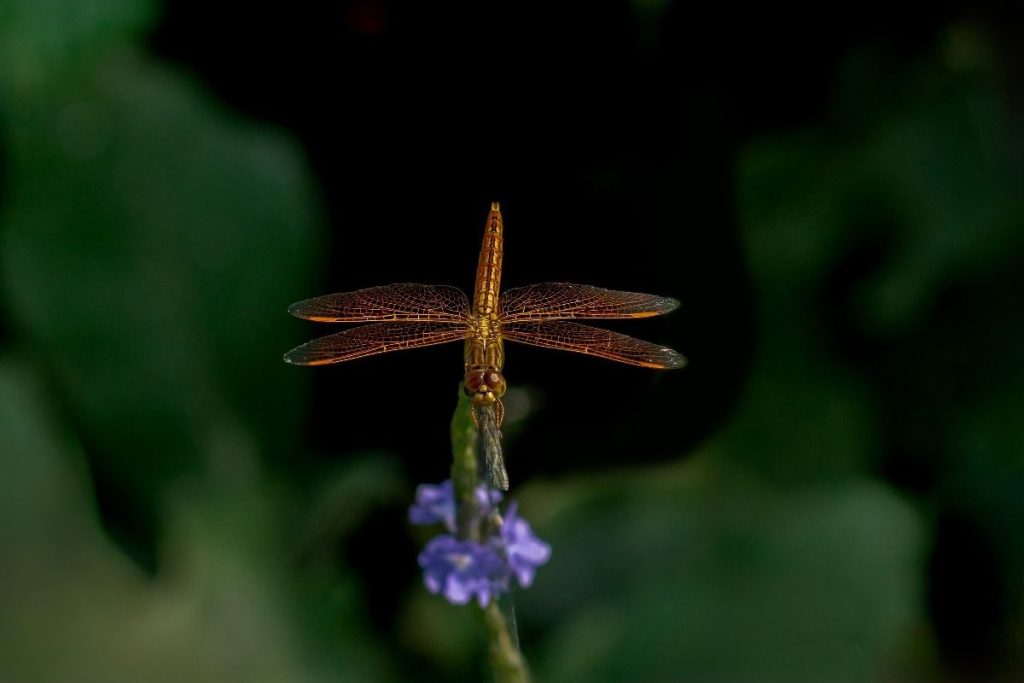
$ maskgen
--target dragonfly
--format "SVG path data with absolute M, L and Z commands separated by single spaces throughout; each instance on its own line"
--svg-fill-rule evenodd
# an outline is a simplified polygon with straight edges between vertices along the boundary
M 460 341 L 464 343 L 464 391 L 477 408 L 493 407 L 499 428 L 505 411 L 501 399 L 508 388 L 503 372 L 505 360 L 504 341 L 586 354 L 635 366 L 658 369 L 683 368 L 687 360 L 673 349 L 600 328 L 574 321 L 645 318 L 670 313 L 680 304 L 673 298 L 559 282 L 541 283 L 501 291 L 504 244 L 504 225 L 499 203 L 493 202 L 488 213 L 471 302 L 461 290 L 453 286 L 400 283 L 310 298 L 291 305 L 287 312 L 305 320 L 329 323 L 368 323 L 307 342 L 283 355 L 286 362 L 297 365 L 316 366 L 339 363 L 377 354 Z

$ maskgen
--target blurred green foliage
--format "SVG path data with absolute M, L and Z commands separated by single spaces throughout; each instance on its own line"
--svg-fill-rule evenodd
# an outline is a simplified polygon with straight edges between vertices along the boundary
M 471 615 L 419 590 L 400 595 L 400 628 L 390 642 L 375 632 L 353 572 L 330 551 L 376 510 L 402 507 L 413 488 L 386 454 L 347 459 L 338 469 L 297 478 L 285 471 L 307 410 L 305 377 L 273 361 L 291 343 L 279 303 L 309 295 L 325 235 L 307 161 L 286 134 L 237 119 L 189 79 L 132 48 L 154 15 L 148 3 L 17 0 L 5 6 L 0 111 L 6 170 L 0 226 L 3 308 L 13 339 L 0 354 L 0 679 L 47 682 L 409 680 L 416 660 L 453 678 L 476 676 L 481 642 Z M 969 281 L 992 305 L 978 313 L 978 324 L 1018 332 L 1017 313 L 996 307 L 1021 247 L 1024 208 L 1013 171 L 1007 104 L 986 67 L 990 58 L 976 29 L 955 27 L 940 50 L 901 70 L 870 50 L 850 58 L 827 125 L 765 138 L 743 150 L 737 176 L 742 237 L 756 291 L 760 340 L 756 365 L 733 419 L 683 464 L 521 487 L 522 506 L 555 553 L 519 606 L 526 654 L 541 681 L 850 681 L 928 678 L 938 664 L 925 607 L 925 563 L 937 510 L 954 499 L 1006 548 L 1004 581 L 1020 582 L 1024 547 L 1014 533 L 1023 520 L 1024 358 L 1019 344 L 951 336 L 950 348 L 934 347 L 926 339 L 945 289 Z M 913 502 L 879 477 L 888 443 L 935 417 L 937 499 Z M 155 557 L 118 545 L 101 525 L 89 469 L 116 483 L 137 519 L 106 522 L 147 527 L 158 539 Z M 966 401 L 928 391 L 960 339 L 966 353 L 986 355 Z M 834 343 L 836 319 L 876 345 L 888 364 L 882 381 Z M 829 298 L 837 274 L 863 244 L 881 245 L 882 259 L 857 273 L 844 299 Z M 930 393 L 934 409 L 894 427 L 891 413 Z M 1019 604 L 1007 619 L 1020 629 Z

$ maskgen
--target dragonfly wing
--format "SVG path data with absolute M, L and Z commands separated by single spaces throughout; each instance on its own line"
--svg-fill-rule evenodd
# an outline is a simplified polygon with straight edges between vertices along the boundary
M 298 317 L 319 322 L 370 322 L 381 321 L 463 322 L 470 317 L 468 298 L 457 288 L 448 286 L 402 283 L 316 297 L 298 302 L 289 307 L 288 312 Z
M 387 352 L 435 345 L 465 339 L 468 330 L 462 326 L 438 323 L 400 322 L 364 325 L 313 340 L 290 351 L 283 356 L 286 362 L 297 365 L 322 365 L 336 363 Z
M 535 346 L 557 349 L 592 355 L 636 366 L 663 369 L 682 368 L 686 363 L 685 357 L 669 348 L 630 337 L 616 332 L 577 323 L 564 321 L 542 322 L 527 321 L 502 324 L 501 334 L 504 339 Z
M 616 319 L 641 318 L 665 314 L 678 307 L 679 302 L 675 299 L 647 294 L 610 290 L 591 286 L 566 283 L 542 283 L 508 290 L 501 295 L 500 306 L 501 320 L 508 321 L 551 320 L 568 319 Z

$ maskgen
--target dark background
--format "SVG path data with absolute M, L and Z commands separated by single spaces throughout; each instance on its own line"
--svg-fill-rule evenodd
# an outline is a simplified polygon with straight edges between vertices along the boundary
M 7 44 L 0 66 L 0 393 L 1 541 L 12 560 L 1 574 L 0 678 L 22 681 L 239 680 L 476 680 L 484 648 L 470 610 L 450 607 L 421 588 L 414 556 L 427 537 L 410 531 L 403 516 L 417 484 L 447 477 L 448 427 L 462 367 L 458 344 L 317 369 L 285 367 L 279 354 L 329 328 L 288 318 L 286 305 L 307 296 L 402 281 L 471 286 L 488 203 L 501 200 L 506 224 L 505 287 L 554 280 L 673 295 L 683 303 L 674 315 L 615 327 L 683 351 L 691 365 L 668 374 L 508 344 L 506 375 L 513 389 L 505 446 L 514 494 L 555 555 L 517 602 L 524 649 L 540 680 L 954 681 L 1015 680 L 1024 668 L 1020 591 L 1024 585 L 1024 354 L 1018 341 L 1022 325 L 1021 55 L 1019 3 L 695 8 L 679 2 L 487 4 L 297 2 L 265 9 L 192 2 L 25 0 L 0 13 Z

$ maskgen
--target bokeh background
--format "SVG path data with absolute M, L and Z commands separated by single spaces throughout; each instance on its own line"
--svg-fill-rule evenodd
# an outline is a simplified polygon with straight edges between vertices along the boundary
M 0 9 L 0 679 L 5 683 L 460 681 L 485 679 L 484 646 L 472 612 L 425 593 L 414 559 L 425 538 L 404 519 L 416 485 L 447 477 L 448 426 L 461 373 L 461 348 L 447 345 L 318 370 L 284 366 L 282 352 L 328 330 L 285 315 L 292 300 L 401 280 L 470 286 L 488 202 L 501 200 L 507 225 L 506 286 L 558 279 L 676 296 L 683 304 L 674 315 L 618 328 L 680 349 L 692 362 L 683 372 L 656 373 L 556 352 L 508 346 L 507 457 L 515 495 L 554 556 L 516 603 L 524 650 L 540 681 L 1012 681 L 1024 678 L 1024 315 L 1023 4 L 1006 2 L 789 6 L 668 1 L 471 4 L 354 0 L 240 6 L 184 0 L 4 0 Z

